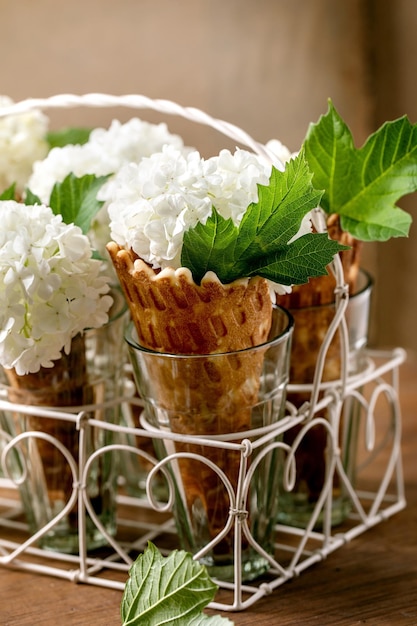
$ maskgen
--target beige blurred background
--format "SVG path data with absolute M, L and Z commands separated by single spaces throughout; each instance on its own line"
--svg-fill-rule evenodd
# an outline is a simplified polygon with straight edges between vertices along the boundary
M 417 120 L 417 83 L 415 69 L 417 46 L 417 2 L 412 0 L 215 0 L 72 0 L 66 3 L 55 0 L 0 0 L 1 33 L 0 46 L 1 69 L 0 92 L 16 100 L 62 93 L 103 92 L 113 94 L 138 93 L 154 98 L 162 98 L 202 109 L 211 115 L 237 124 L 262 143 L 275 136 L 294 150 L 298 149 L 309 124 L 327 111 L 327 98 L 331 99 L 352 130 L 357 146 L 384 121 L 406 114 L 414 124 Z M 415 223 L 409 239 L 365 246 L 363 264 L 376 278 L 371 336 L 373 345 L 384 346 L 402 345 L 412 352 L 417 350 L 416 315 L 417 235 Z M 107 126 L 113 117 L 127 119 L 135 115 L 151 121 L 166 121 L 173 132 L 180 132 L 186 141 L 208 156 L 234 144 L 212 130 L 176 117 L 163 117 L 147 111 L 78 109 L 48 111 L 52 127 L 78 124 Z M 400 205 L 416 215 L 417 197 L 415 193 Z

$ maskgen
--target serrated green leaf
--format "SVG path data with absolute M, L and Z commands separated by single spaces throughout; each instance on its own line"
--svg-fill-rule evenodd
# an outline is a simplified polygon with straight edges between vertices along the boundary
M 80 227 L 85 235 L 90 229 L 92 221 L 103 204 L 103 202 L 97 200 L 97 192 L 109 176 L 104 176 L 98 177 L 89 174 L 78 178 L 71 173 L 62 182 L 54 184 L 49 203 L 55 215 L 61 214 L 64 222 L 68 224 L 73 223 Z
M 184 234 L 181 263 L 191 270 L 195 281 L 199 282 L 208 270 L 214 271 L 223 283 L 228 283 L 238 278 L 258 275 L 278 283 L 287 285 L 305 283 L 309 277 L 325 274 L 327 266 L 339 250 L 344 249 L 336 242 L 330 241 L 327 236 L 310 235 L 301 242 L 294 238 L 298 233 L 304 216 L 320 203 L 322 193 L 313 187 L 310 173 L 303 152 L 290 161 L 283 172 L 273 168 L 268 186 L 258 186 L 258 201 L 249 206 L 239 226 L 235 226 L 231 219 L 225 220 L 215 209 L 205 224 L 200 223 Z
M 250 258 L 268 255 L 276 251 L 279 246 L 287 246 L 288 242 L 298 233 L 303 218 L 311 210 L 318 206 L 323 193 L 313 188 L 311 183 L 312 175 L 309 170 L 303 154 L 301 152 L 296 158 L 290 161 L 283 172 L 273 168 L 268 186 L 258 186 L 259 193 L 258 202 L 250 206 L 243 218 L 240 226 L 236 252 L 238 256 L 244 256 Z
M 219 277 L 225 277 L 233 268 L 234 249 L 238 235 L 238 228 L 234 225 L 232 220 L 223 218 L 214 208 L 212 214 L 204 224 L 200 222 L 193 228 L 185 232 L 183 242 L 181 264 L 190 269 L 196 282 L 200 282 L 205 273 L 210 270 L 216 272 Z
M 47 139 L 50 149 L 57 147 L 63 147 L 69 144 L 78 145 L 83 145 L 87 142 L 91 133 L 91 129 L 79 127 L 70 127 L 66 128 L 63 128 L 56 131 L 51 131 L 47 133 Z
M 259 275 L 281 284 L 305 284 L 311 276 L 321 276 L 327 274 L 326 266 L 331 263 L 335 254 L 342 249 L 336 241 L 330 239 L 326 233 L 307 233 L 288 245 L 283 246 L 268 256 L 259 259 L 259 266 L 257 258 L 252 260 L 251 275 Z
M 15 199 L 15 195 L 16 185 L 14 182 L 12 185 L 3 191 L 0 195 L 0 201 L 14 200 Z
M 358 239 L 364 241 L 386 241 L 391 238 L 396 237 L 407 236 L 412 219 L 410 215 L 401 209 L 397 207 L 395 223 L 393 221 L 390 208 L 385 211 L 381 210 L 375 218 L 371 215 L 368 216 L 367 221 L 359 221 L 346 216 L 341 216 L 341 229 L 352 234 Z
M 407 236 L 412 220 L 411 216 L 395 204 L 400 198 L 417 190 L 417 125 L 412 125 L 405 116 L 392 122 L 387 122 L 368 138 L 364 145 L 359 149 L 354 146 L 353 137 L 348 127 L 337 112 L 330 101 L 328 111 L 316 124 L 311 124 L 303 146 L 309 166 L 314 175 L 312 184 L 324 190 L 321 206 L 328 214 L 335 213 L 341 216 L 341 227 L 358 239 L 366 241 L 384 241 L 392 237 Z
M 131 567 L 121 603 L 122 626 L 135 626 L 143 623 L 149 626 L 165 625 L 170 626 L 182 626 L 186 624 L 194 626 L 216 626 L 232 624 L 229 620 L 217 616 L 211 617 L 202 613 L 202 609 L 214 598 L 217 588 L 208 575 L 206 568 L 194 560 L 190 554 L 184 551 L 175 550 L 168 557 L 164 557 L 150 541 L 144 553 L 139 556 Z
M 264 251 L 272 250 L 281 245 L 285 245 L 297 234 L 303 217 L 311 210 L 319 205 L 323 192 L 314 189 L 311 182 L 312 177 L 303 154 L 301 153 L 294 159 L 290 160 L 283 172 L 273 168 L 268 186 L 258 185 L 258 202 L 251 205 L 243 217 L 240 227 L 238 247 L 238 254 L 246 250 L 251 255 L 251 248 Z M 248 242 L 252 243 L 250 247 L 246 248 Z

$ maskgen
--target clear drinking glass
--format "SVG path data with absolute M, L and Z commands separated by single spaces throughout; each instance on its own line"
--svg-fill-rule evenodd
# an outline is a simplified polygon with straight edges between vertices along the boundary
M 296 467 L 296 479 L 294 487 L 290 492 L 282 491 L 278 518 L 281 523 L 304 528 L 309 522 L 317 502 L 322 492 L 326 475 L 326 450 L 328 443 L 328 431 L 323 425 L 317 424 L 309 429 L 299 444 L 295 455 Z M 302 391 L 300 385 L 312 383 L 319 351 L 335 312 L 335 304 L 325 304 L 291 311 L 295 321 L 290 372 L 290 383 L 299 387 L 296 392 L 291 384 L 287 399 L 297 407 L 310 399 L 310 390 Z M 364 352 L 367 342 L 373 280 L 367 272 L 361 269 L 356 292 L 350 296 L 345 315 L 347 324 L 349 345 L 348 360 L 348 376 L 359 376 L 365 365 Z M 339 444 L 343 466 L 349 478 L 353 483 L 357 441 L 357 421 L 358 407 L 356 401 L 351 398 L 343 405 L 339 428 Z M 333 525 L 339 524 L 345 520 L 351 509 L 351 503 L 344 491 L 337 472 L 333 479 L 332 508 L 331 520 Z M 323 375 L 323 381 L 327 383 L 340 379 L 341 371 L 341 356 L 339 336 L 337 332 L 327 352 Z M 300 424 L 285 433 L 284 439 L 287 444 L 292 446 L 302 427 Z M 315 527 L 322 527 L 323 515 L 317 517 Z
M 3 371 L 2 395 L 12 405 L 3 411 L 2 424 L 13 438 L 23 434 L 22 439 L 11 448 L 4 460 L 8 474 L 18 482 L 21 499 L 31 533 L 37 532 L 58 515 L 75 495 L 80 477 L 78 473 L 79 449 L 79 433 L 74 416 L 80 411 L 85 411 L 87 417 L 106 422 L 118 423 L 120 415 L 120 405 L 111 401 L 121 396 L 123 382 L 124 334 L 128 319 L 125 301 L 119 289 L 113 291 L 114 302 L 109 323 L 98 329 L 91 329 L 73 339 L 70 355 L 64 355 L 55 365 L 36 374 L 23 376 L 13 387 Z M 116 514 L 117 460 L 109 453 L 104 453 L 92 464 L 85 485 L 86 493 L 98 518 L 110 535 L 116 531 Z M 38 543 L 41 547 L 66 553 L 77 553 L 79 549 L 79 526 L 77 498 L 68 513 L 49 530 L 42 535 Z M 112 443 L 113 434 L 109 431 L 92 426 L 85 429 L 87 456 L 105 445 Z M 87 549 L 93 549 L 105 544 L 107 540 L 87 515 L 86 540 Z M 43 415 L 34 415 L 24 409 L 27 405 L 55 410 L 69 415 L 68 419 Z
M 241 457 L 240 450 L 227 448 L 229 442 L 237 443 L 266 433 L 284 414 L 293 318 L 283 309 L 278 307 L 273 309 L 273 324 L 268 342 L 258 346 L 226 354 L 194 355 L 178 355 L 155 352 L 143 348 L 136 342 L 134 327 L 130 325 L 126 336 L 138 391 L 145 404 L 145 418 L 151 432 L 185 434 L 187 439 L 181 442 L 162 437 L 153 439 L 160 460 L 173 454 L 168 466 L 174 485 L 174 515 L 182 548 L 195 554 L 210 545 L 200 559 L 208 568 L 210 574 L 223 580 L 233 580 L 235 527 L 230 521 L 245 518 L 251 535 L 267 553 L 271 552 L 278 500 L 278 470 L 279 456 L 276 450 L 261 456 L 262 445 L 255 449 L 248 462 L 255 468 L 249 485 L 239 481 Z M 268 560 L 250 545 L 245 535 L 242 540 L 242 577 L 247 580 L 255 578 L 268 568 Z M 194 443 L 196 437 L 215 439 L 219 447 L 206 445 L 206 441 Z M 242 499 L 236 500 L 236 491 L 243 486 Z M 222 479 L 221 473 L 230 484 L 231 494 Z

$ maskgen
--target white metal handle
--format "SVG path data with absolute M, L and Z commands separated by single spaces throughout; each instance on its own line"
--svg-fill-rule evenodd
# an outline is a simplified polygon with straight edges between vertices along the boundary
M 184 107 L 172 101 L 164 99 L 152 99 L 143 95 L 132 94 L 122 95 L 112 95 L 100 93 L 91 93 L 83 95 L 59 94 L 44 98 L 33 98 L 20 101 L 6 107 L 0 107 L 0 117 L 25 113 L 37 109 L 88 107 L 99 108 L 122 107 L 137 109 L 149 109 L 160 113 L 182 117 L 192 122 L 208 126 L 243 145 L 264 158 L 269 162 L 274 163 L 279 169 L 283 169 L 282 165 L 279 160 L 266 146 L 252 138 L 248 133 L 239 127 L 226 121 L 212 117 L 200 109 L 193 107 Z

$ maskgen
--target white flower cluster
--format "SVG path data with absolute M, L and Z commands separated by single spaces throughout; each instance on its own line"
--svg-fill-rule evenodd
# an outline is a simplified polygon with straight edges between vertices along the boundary
M 82 145 L 69 145 L 53 148 L 45 159 L 34 164 L 33 173 L 30 178 L 28 186 L 32 192 L 38 196 L 44 204 L 48 204 L 53 186 L 57 182 L 61 182 L 71 173 L 78 177 L 88 174 L 102 176 L 116 173 L 125 164 L 131 162 L 138 162 L 143 158 L 161 150 L 165 144 L 173 144 L 179 149 L 183 148 L 183 142 L 180 137 L 169 132 L 166 124 L 152 124 L 141 120 L 136 117 L 123 124 L 117 120 L 113 121 L 108 129 L 100 128 L 93 129 L 87 142 Z
M 221 150 L 220 155 L 204 160 L 196 150 L 185 155 L 172 146 L 165 146 L 162 151 L 136 164 L 130 164 L 122 168 L 100 193 L 108 203 L 112 239 L 121 246 L 132 249 L 144 260 L 156 268 L 179 267 L 184 232 L 199 222 L 204 223 L 211 214 L 213 205 L 223 217 L 232 219 L 235 224 L 239 223 L 249 204 L 258 200 L 258 184 L 268 184 L 272 166 L 253 153 L 238 148 L 233 154 L 227 150 Z
M 93 129 L 87 142 L 81 145 L 69 145 L 53 148 L 45 159 L 34 164 L 33 173 L 28 184 L 29 189 L 45 204 L 49 206 L 49 200 L 54 184 L 62 181 L 71 173 L 78 177 L 88 174 L 99 176 L 111 175 L 117 173 L 121 167 L 131 162 L 137 163 L 143 158 L 161 150 L 163 146 L 167 144 L 175 146 L 178 150 L 186 150 L 180 136 L 170 133 L 165 123 L 154 124 L 135 118 L 123 124 L 117 120 L 113 121 L 108 129 L 100 128 Z M 95 217 L 88 234 L 93 246 L 105 258 L 105 246 L 110 237 L 108 213 L 105 205 Z
M 271 153 L 273 155 L 278 158 L 278 159 L 283 165 L 287 162 L 292 158 L 296 157 L 299 151 L 291 153 L 287 146 L 286 146 L 281 142 L 277 139 L 271 139 L 266 143 L 266 147 Z
M 35 161 L 42 159 L 46 156 L 49 147 L 46 140 L 46 135 L 49 123 L 49 119 L 38 110 L 27 113 L 0 117 L 0 193 L 15 183 L 17 194 L 22 194 L 27 184 L 32 171 L 32 167 Z M 3 95 L 0 99 L 0 107 L 12 106 L 13 100 Z
M 68 353 L 73 336 L 89 328 L 98 328 L 108 322 L 108 311 L 112 303 L 107 279 L 100 275 L 100 262 L 91 258 L 92 250 L 88 239 L 77 226 L 64 224 L 60 215 L 55 216 L 50 208 L 42 205 L 28 206 L 12 201 L 2 201 L 0 205 L 0 218 L 2 226 L 0 233 L 0 364 L 7 369 L 14 368 L 19 375 L 37 372 L 42 367 L 52 367 L 54 361 L 60 358 L 63 349 Z

